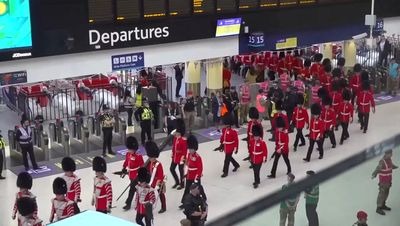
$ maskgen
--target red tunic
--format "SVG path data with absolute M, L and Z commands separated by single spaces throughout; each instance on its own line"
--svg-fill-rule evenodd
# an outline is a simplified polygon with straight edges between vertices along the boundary
M 135 199 L 135 205 L 136 203 L 135 209 L 138 213 L 142 215 L 146 215 L 146 211 L 145 204 L 148 203 L 154 204 L 156 201 L 156 195 L 154 190 L 155 189 L 148 185 L 145 186 L 145 187 L 138 185 L 136 185 Z
M 277 112 L 274 116 L 272 122 L 272 128 L 276 128 L 275 126 L 275 122 L 278 117 L 282 117 L 284 119 L 285 123 L 285 129 L 289 130 L 287 129 L 289 129 L 289 125 L 287 115 L 282 113 L 283 112 Z
M 305 124 L 308 124 L 309 120 L 309 116 L 306 108 L 302 107 L 300 107 L 300 108 L 296 106 L 293 113 L 292 117 L 292 121 L 293 121 L 296 128 L 300 129 L 304 128 Z
M 230 84 L 231 78 L 231 72 L 227 69 L 223 69 L 223 83 L 225 87 L 230 87 L 231 83 Z
M 261 139 L 255 140 L 256 139 L 251 139 L 249 145 L 249 147 L 250 159 L 253 164 L 261 164 L 267 158 L 268 152 L 266 143 Z
M 330 74 L 324 73 L 324 74 L 320 76 L 319 81 L 320 79 L 320 83 L 328 92 L 329 94 L 332 90 L 332 76 Z
M 50 219 L 50 223 L 54 221 L 54 217 L 56 217 L 55 221 L 58 221 L 69 217 L 74 215 L 74 203 L 73 201 L 68 199 L 69 198 L 64 198 L 63 200 L 59 200 L 55 198 L 51 200 L 52 204 Z
M 361 77 L 359 73 L 357 73 L 352 76 L 350 80 L 349 85 L 354 95 L 357 95 L 359 91 L 361 84 Z
M 278 68 L 278 64 L 279 60 L 277 55 L 272 55 L 272 56 L 269 62 L 269 69 L 272 71 L 277 72 Z
M 301 74 L 303 67 L 303 62 L 301 58 L 295 58 L 292 65 L 293 67 L 294 72 L 298 73 L 296 74 Z
M 357 107 L 359 112 L 362 113 L 369 113 L 371 107 L 375 107 L 375 103 L 374 98 L 371 92 L 369 91 L 362 91 L 358 93 L 357 98 Z
M 332 130 L 335 125 L 336 127 L 336 113 L 332 107 L 331 107 L 327 109 L 324 107 L 321 112 L 321 118 L 324 122 L 325 126 L 324 129 L 325 131 L 330 130 Z
M 123 168 L 126 168 L 129 174 L 129 179 L 131 180 L 135 180 L 137 177 L 138 169 L 144 165 L 144 161 L 142 155 L 138 154 L 134 152 L 128 151 L 126 154 L 124 163 L 123 164 Z
M 302 69 L 300 74 L 302 74 L 305 79 L 308 80 L 311 78 L 311 69 L 306 67 L 307 68 L 304 68 Z
M 320 77 L 318 76 L 322 73 L 320 73 L 323 68 L 321 64 L 319 63 L 316 63 L 312 64 L 312 65 L 310 69 L 311 75 L 316 76 L 318 78 Z
M 281 131 L 277 129 L 276 128 L 275 135 L 275 151 L 279 154 L 283 154 L 288 155 L 289 153 L 289 147 L 288 143 L 289 143 L 288 131 L 286 130 Z
M 323 120 L 322 120 L 319 118 L 315 119 L 314 117 L 311 118 L 310 127 L 310 139 L 315 140 L 317 140 L 323 137 L 324 131 L 325 126 Z
M 293 63 L 295 60 L 294 56 L 290 54 L 287 54 L 285 57 L 286 66 L 287 70 L 291 71 L 293 68 Z
M 332 102 L 332 106 L 338 116 L 340 112 L 339 108 L 340 106 L 340 105 L 343 101 L 342 94 L 340 92 L 334 91 L 331 94 Z
M 95 177 L 94 180 L 94 194 L 95 204 L 96 210 L 105 211 L 107 211 L 109 206 L 110 208 L 112 204 L 112 198 L 113 194 L 112 193 L 112 189 L 111 180 L 105 176 L 101 176 L 99 177 Z
M 263 138 L 263 132 L 262 128 L 263 128 L 261 123 L 257 120 L 253 120 L 253 119 L 248 122 L 247 132 L 247 136 L 249 140 L 253 138 L 252 129 L 254 125 L 262 126 L 261 127 L 261 132 L 262 130 L 261 138 Z
M 147 166 L 147 170 L 148 170 L 151 177 L 150 183 L 149 183 L 152 188 L 157 188 L 155 187 L 164 181 L 163 165 L 157 160 L 153 162 L 149 162 L 149 163 Z
M 277 68 L 279 70 L 277 71 L 280 76 L 283 72 L 284 74 L 284 70 L 287 69 L 287 65 L 284 58 L 279 60 Z
M 203 168 L 202 159 L 200 155 L 196 152 L 192 154 L 190 152 L 187 157 L 187 171 L 186 176 L 187 180 L 192 180 L 192 181 L 200 179 L 202 176 Z
M 348 122 L 350 121 L 350 117 L 351 119 L 353 118 L 354 108 L 352 104 L 348 102 L 342 102 L 339 107 L 340 113 L 339 118 L 341 122 L 349 123 Z
M 222 130 L 222 134 L 220 138 L 220 143 L 224 145 L 224 150 L 226 154 L 232 154 L 236 149 L 237 151 L 239 141 L 238 140 L 238 136 L 237 131 L 231 128 L 223 128 Z
M 172 159 L 173 163 L 178 164 L 183 164 L 185 158 L 188 152 L 187 145 L 187 141 L 185 137 L 178 137 L 180 138 L 174 137 L 173 140 L 172 155 Z
M 64 175 L 61 177 L 66 181 L 68 190 L 67 193 L 67 198 L 77 203 L 80 198 L 81 191 L 80 178 L 74 174 L 72 176 L 68 176 Z

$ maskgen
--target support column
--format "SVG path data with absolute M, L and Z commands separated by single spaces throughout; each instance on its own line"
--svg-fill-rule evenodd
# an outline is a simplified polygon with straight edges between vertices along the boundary
M 332 43 L 326 43 L 322 44 L 322 49 L 321 53 L 322 53 L 324 58 L 330 58 L 328 59 L 332 60 L 332 45 L 333 47 Z
M 222 93 L 223 83 L 223 75 L 222 77 L 223 69 L 223 63 L 222 58 L 220 61 L 210 62 L 206 63 L 206 79 L 208 91 L 208 95 L 209 97 L 212 92 L 216 93 L 217 91 L 221 91 Z
M 345 41 L 344 44 L 343 48 L 344 58 L 346 59 L 346 63 L 345 66 L 346 70 L 351 68 L 357 63 L 356 56 L 356 45 L 354 40 L 347 40 L 349 41 Z
M 200 96 L 201 94 L 201 63 L 198 61 L 189 61 L 191 62 L 186 62 L 185 67 L 185 77 L 186 89 L 186 93 L 187 95 L 187 91 L 191 90 L 193 92 L 193 96 Z

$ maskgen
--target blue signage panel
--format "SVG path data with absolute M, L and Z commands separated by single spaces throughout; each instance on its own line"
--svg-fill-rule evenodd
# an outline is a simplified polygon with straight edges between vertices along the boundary
M 27 81 L 27 72 L 25 71 L 16 71 L 18 72 L 14 72 L 2 73 L 0 75 L 0 85 L 10 85 L 15 84 L 26 83 Z
M 128 69 L 136 68 L 140 68 L 144 67 L 144 52 L 137 52 L 139 53 L 134 53 L 119 55 L 112 56 L 112 69 L 113 71 L 117 70 Z
M 249 36 L 248 46 L 251 47 L 264 47 L 265 43 L 264 37 L 264 33 L 262 32 L 254 32 L 256 33 L 251 33 Z

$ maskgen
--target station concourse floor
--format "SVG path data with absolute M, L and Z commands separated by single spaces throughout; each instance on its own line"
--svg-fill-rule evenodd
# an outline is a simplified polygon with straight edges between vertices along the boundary
M 320 188 L 320 203 L 318 208 L 321 225 L 326 226 L 337 226 L 352 225 L 355 221 L 355 212 L 362 208 L 369 213 L 369 225 L 390 226 L 398 226 L 400 221 L 400 215 L 396 214 L 400 209 L 400 171 L 394 171 L 394 180 L 388 203 L 393 209 L 386 217 L 375 214 L 377 190 L 378 192 L 377 180 L 371 180 L 370 175 L 378 163 L 378 159 L 368 162 L 354 171 L 322 184 Z M 230 172 L 228 178 L 220 178 L 224 156 L 221 152 L 212 152 L 219 142 L 215 140 L 210 142 L 200 144 L 198 153 L 202 156 L 204 168 L 202 182 L 208 197 L 209 211 L 209 220 L 214 219 L 281 188 L 286 181 L 286 167 L 283 161 L 280 161 L 276 179 L 271 180 L 266 177 L 271 169 L 273 161 L 269 160 L 261 169 L 261 186 L 256 190 L 252 188 L 253 172 L 248 168 L 249 163 L 241 161 L 247 154 L 246 142 L 240 141 L 239 155 L 235 155 L 236 160 L 241 164 L 241 168 L 236 173 Z M 325 143 L 325 155 L 323 160 L 318 160 L 318 155 L 315 151 L 309 164 L 302 161 L 306 154 L 307 146 L 299 148 L 297 152 L 290 151 L 290 155 L 293 171 L 298 180 L 304 177 L 307 170 L 319 171 L 364 149 L 395 134 L 400 132 L 400 102 L 394 102 L 378 106 L 376 114 L 371 114 L 369 130 L 365 135 L 359 129 L 359 124 L 352 123 L 349 129 L 351 137 L 342 145 L 338 145 L 336 149 L 331 149 L 329 142 Z M 173 181 L 169 169 L 171 160 L 170 151 L 163 151 L 160 156 L 160 160 L 163 164 L 165 173 L 168 177 L 167 186 L 167 212 L 161 215 L 157 213 L 160 207 L 158 202 L 154 216 L 154 226 L 177 226 L 184 215 L 178 208 L 183 190 L 178 191 L 171 188 Z M 17 225 L 17 222 L 10 219 L 16 192 L 16 175 L 7 170 L 2 174 L 8 178 L 0 181 L 0 226 Z M 127 193 L 116 203 L 116 199 L 129 183 L 128 178 L 122 179 L 111 173 L 122 169 L 122 161 L 108 164 L 107 176 L 111 178 L 114 192 L 112 215 L 128 220 L 134 221 L 136 213 L 133 209 L 126 212 L 122 210 Z M 40 218 L 48 223 L 51 205 L 50 201 L 54 196 L 52 192 L 52 180 L 61 174 L 35 179 L 32 191 L 37 197 Z M 92 191 L 94 173 L 91 168 L 79 170 L 75 173 L 81 178 L 82 201 L 79 205 L 81 210 L 94 209 L 91 205 Z M 272 209 L 271 211 L 240 225 L 259 226 L 263 225 L 270 226 L 279 225 L 279 209 Z M 304 199 L 301 198 L 296 215 L 297 219 L 295 226 L 307 226 L 304 208 Z M 361 185 L 351 183 L 354 176 L 366 178 Z M 394 162 L 400 165 L 400 150 L 396 149 L 394 153 Z M 350 197 L 354 191 L 354 197 L 361 197 L 361 199 L 354 200 L 348 199 L 335 199 L 335 197 Z M 270 157 L 273 153 L 274 147 L 273 142 L 267 142 Z M 290 136 L 290 144 L 293 143 L 294 135 L 293 132 Z M 338 203 L 334 200 L 346 200 L 345 203 Z M 266 134 L 265 140 L 270 139 L 270 134 Z M 338 140 L 340 130 L 335 133 Z M 268 128 L 267 122 L 264 122 L 264 128 Z M 348 191 L 342 187 L 349 187 Z M 246 136 L 241 134 L 240 139 Z

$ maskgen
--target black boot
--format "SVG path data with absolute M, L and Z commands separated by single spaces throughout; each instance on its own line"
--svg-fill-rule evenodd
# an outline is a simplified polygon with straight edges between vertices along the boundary
M 382 210 L 383 209 L 378 207 L 376 210 L 376 214 L 377 213 L 381 215 L 385 215 L 385 212 Z

